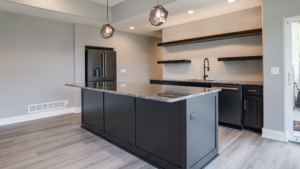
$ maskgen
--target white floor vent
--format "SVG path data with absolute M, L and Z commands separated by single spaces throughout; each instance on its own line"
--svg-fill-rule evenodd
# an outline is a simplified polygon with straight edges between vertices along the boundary
M 62 109 L 66 107 L 65 106 L 69 103 L 68 102 L 66 99 L 65 101 L 61 101 L 45 103 L 30 105 L 28 107 L 28 113 L 36 113 L 41 112 L 54 110 L 58 109 Z

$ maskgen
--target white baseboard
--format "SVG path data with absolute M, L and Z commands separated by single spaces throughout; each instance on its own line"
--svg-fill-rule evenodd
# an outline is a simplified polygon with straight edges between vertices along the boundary
M 0 126 L 1 126 L 23 122 L 39 119 L 56 116 L 60 115 L 73 113 L 77 113 L 81 112 L 81 108 L 80 107 L 74 108 L 76 107 L 73 107 L 69 108 L 61 109 L 50 111 L 37 113 L 22 115 L 23 116 L 18 116 L 6 118 L 0 119 Z
M 268 129 L 264 128 L 262 130 L 262 137 L 275 140 L 284 142 L 288 142 L 288 134 L 285 132 Z
M 81 113 L 81 107 L 74 107 L 74 113 Z

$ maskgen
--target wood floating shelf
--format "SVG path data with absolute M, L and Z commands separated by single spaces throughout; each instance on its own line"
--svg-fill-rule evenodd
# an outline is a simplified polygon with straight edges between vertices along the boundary
M 218 61 L 239 61 L 254 60 L 262 60 L 263 58 L 263 56 L 245 56 L 241 57 L 230 57 L 222 58 L 218 58 Z
M 191 60 L 166 60 L 164 61 L 157 61 L 157 64 L 167 64 L 182 63 L 191 63 Z
M 181 40 L 175 41 L 166 42 L 162 43 L 158 43 L 157 46 L 161 46 L 162 47 L 180 45 L 192 43 L 197 43 L 211 41 L 227 39 L 242 37 L 252 36 L 261 35 L 262 35 L 262 29 L 254 29 L 252 30 L 248 30 L 244 31 L 234 32 L 222 34 L 220 34 L 208 36 L 194 38 Z

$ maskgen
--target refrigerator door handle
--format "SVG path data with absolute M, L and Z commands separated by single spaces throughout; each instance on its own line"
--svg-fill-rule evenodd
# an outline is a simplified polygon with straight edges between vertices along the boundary
M 102 53 L 102 78 L 105 78 L 104 70 L 105 71 L 104 69 L 105 63 L 105 58 L 104 57 L 105 53 Z
M 105 53 L 105 78 L 107 78 L 107 53 Z

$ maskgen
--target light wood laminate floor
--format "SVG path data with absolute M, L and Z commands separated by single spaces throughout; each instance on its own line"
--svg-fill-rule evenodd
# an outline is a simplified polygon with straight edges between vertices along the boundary
M 81 114 L 69 114 L 67 115 L 59 116 L 5 126 L 0 127 L 0 169 L 45 169 L 49 168 L 54 169 L 79 169 L 83 168 L 88 169 L 156 169 L 154 167 L 85 130 L 80 127 Z M 219 127 L 219 150 L 220 156 L 207 167 L 209 169 L 240 169 L 244 168 L 259 169 L 300 169 L 300 145 L 295 143 L 285 143 L 267 139 L 261 138 L 259 134 L 247 131 L 241 131 L 223 127 Z

